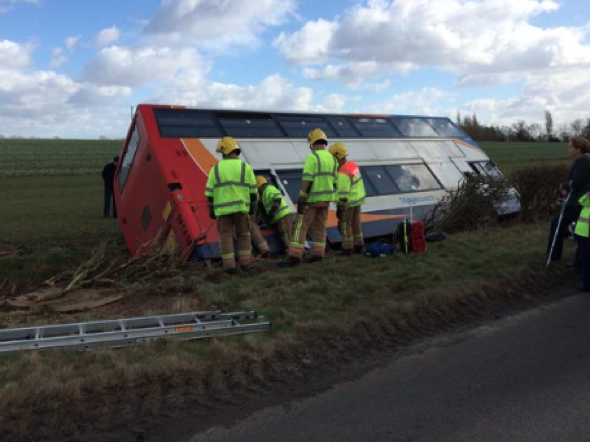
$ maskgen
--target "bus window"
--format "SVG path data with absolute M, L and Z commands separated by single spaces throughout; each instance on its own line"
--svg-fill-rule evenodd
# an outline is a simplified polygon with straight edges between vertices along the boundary
M 336 137 L 336 134 L 323 117 L 313 116 L 304 116 L 306 115 L 296 116 L 278 115 L 276 118 L 283 129 L 290 138 L 307 138 L 308 133 L 312 130 L 318 128 L 324 131 L 329 138 Z
M 401 135 L 393 125 L 385 118 L 349 118 L 355 127 L 361 134 L 364 137 L 381 138 L 400 137 Z
M 217 113 L 218 120 L 228 135 L 237 138 L 241 137 L 252 138 L 281 138 L 285 136 L 276 123 L 269 114 L 226 113 Z
M 135 125 L 126 151 L 121 163 L 119 170 L 118 178 L 119 188 L 120 192 L 123 193 L 130 170 L 138 148 L 140 143 L 140 138 L 139 131 L 136 124 Z
M 423 119 L 419 118 L 393 117 L 392 120 L 394 124 L 401 132 L 404 136 L 409 137 L 439 137 L 438 133 Z
M 291 200 L 295 205 L 298 200 L 298 196 L 302 186 L 302 170 L 279 170 L 275 172 L 277 173 L 278 177 L 289 196 Z
M 442 188 L 439 183 L 428 168 L 423 164 L 413 164 L 409 165 L 398 165 L 384 166 L 395 182 L 401 192 L 412 192 L 438 189 Z
M 441 136 L 446 137 L 452 137 L 465 138 L 466 134 L 458 128 L 447 118 L 427 118 L 426 120 Z
M 164 138 L 199 138 L 204 137 L 221 138 L 222 134 L 215 122 L 213 114 L 196 110 L 178 109 L 168 109 L 156 108 L 154 111 L 160 132 L 160 136 Z
M 366 191 L 368 197 L 399 193 L 399 189 L 398 188 L 383 166 L 364 166 L 361 170 L 365 183 L 369 182 L 372 186 L 367 186 Z
M 339 136 L 343 138 L 358 138 L 359 134 L 345 116 L 331 116 L 327 117 L 330 122 L 334 127 L 338 133 Z

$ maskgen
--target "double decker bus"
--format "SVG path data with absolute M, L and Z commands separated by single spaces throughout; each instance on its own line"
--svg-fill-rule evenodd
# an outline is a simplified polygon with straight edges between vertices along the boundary
M 301 182 L 303 164 L 309 150 L 306 139 L 309 130 L 320 128 L 327 134 L 330 143 L 338 141 L 345 143 L 350 152 L 349 158 L 360 165 L 367 194 L 362 215 L 363 233 L 366 239 L 391 234 L 398 223 L 405 218 L 423 219 L 437 203 L 457 187 L 467 172 L 500 177 L 501 172 L 478 145 L 448 118 L 440 117 L 363 114 L 344 114 L 193 109 L 175 106 L 142 104 L 138 106 L 125 141 L 115 180 L 115 196 L 121 229 L 132 254 L 148 250 L 151 244 L 164 242 L 168 251 L 177 251 L 187 262 L 220 258 L 215 221 L 210 219 L 204 190 L 209 171 L 221 158 L 215 151 L 218 140 L 225 135 L 236 138 L 241 148 L 243 159 L 270 182 L 279 188 L 294 213 Z M 330 211 L 328 223 L 328 239 L 331 244 L 341 240 L 334 209 Z M 503 216 L 520 211 L 518 196 L 514 193 L 498 210 Z M 273 228 L 264 225 L 262 231 L 274 252 L 280 252 L 280 242 Z

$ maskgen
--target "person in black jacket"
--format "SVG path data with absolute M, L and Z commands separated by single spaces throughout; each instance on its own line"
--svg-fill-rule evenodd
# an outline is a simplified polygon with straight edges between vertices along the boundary
M 113 218 L 117 218 L 117 212 L 114 197 L 114 185 L 115 173 L 119 159 L 118 155 L 112 160 L 114 161 L 106 165 L 103 169 L 102 173 L 102 177 L 104 184 L 104 197 L 103 216 L 107 219 L 109 216 L 110 208 L 112 199 Z
M 556 233 L 557 226 L 559 218 L 559 214 L 552 220 L 548 242 L 547 251 L 547 255 L 549 258 L 554 235 L 556 235 L 554 248 L 551 254 L 551 261 L 561 260 L 563 248 L 563 240 L 567 231 L 567 226 L 576 221 L 578 218 L 582 208 L 578 201 L 581 196 L 588 192 L 590 185 L 590 158 L 586 155 L 590 150 L 590 143 L 585 138 L 577 138 L 570 140 L 568 146 L 568 155 L 574 160 L 569 169 L 567 183 L 561 185 L 560 190 L 561 196 L 568 201 L 564 211 L 559 231 Z M 580 266 L 576 256 L 575 266 Z

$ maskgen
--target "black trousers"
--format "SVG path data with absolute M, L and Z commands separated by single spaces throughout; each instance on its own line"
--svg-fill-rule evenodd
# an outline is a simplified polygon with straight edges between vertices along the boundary
M 113 218 L 117 218 L 117 213 L 115 201 L 114 196 L 114 190 L 112 187 L 104 186 L 104 194 L 103 217 L 109 217 L 111 205 L 112 200 L 112 206 Z
M 578 205 L 567 205 L 564 211 L 559 231 L 555 240 L 555 244 L 551 258 L 552 261 L 560 260 L 562 258 L 563 246 L 563 241 L 566 235 L 567 226 L 577 220 L 581 211 L 582 207 Z M 559 213 L 552 219 L 547 248 L 547 256 L 549 256 L 554 235 L 555 235 L 557 226 L 559 219 Z M 577 260 L 577 254 L 576 256 L 576 262 Z
M 585 290 L 590 290 L 590 238 L 574 235 L 578 245 L 578 250 L 576 255 L 579 260 L 582 277 L 582 288 Z

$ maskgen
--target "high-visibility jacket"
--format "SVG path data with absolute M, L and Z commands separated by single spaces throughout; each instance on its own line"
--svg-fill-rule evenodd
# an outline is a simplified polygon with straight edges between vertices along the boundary
M 348 161 L 338 169 L 337 201 L 343 203 L 345 208 L 353 208 L 362 205 L 365 201 L 366 193 L 361 172 L 357 164 L 351 161 Z
M 590 196 L 587 192 L 578 201 L 583 207 L 575 226 L 574 234 L 583 237 L 590 237 Z
M 275 213 L 273 217 L 270 221 L 272 225 L 277 222 L 286 216 L 291 213 L 290 209 L 282 195 L 279 189 L 274 186 L 270 184 L 266 184 L 262 192 L 261 200 L 267 215 L 270 215 L 273 208 L 278 201 L 280 205 L 278 209 Z
M 257 191 L 256 179 L 253 171 L 250 165 L 243 162 L 237 158 L 231 158 L 229 159 L 224 159 L 211 168 L 206 185 L 205 196 L 213 199 L 213 208 L 216 217 L 238 213 L 249 213 L 252 202 L 252 200 L 256 201 Z
M 313 150 L 306 158 L 302 178 L 303 182 L 313 182 L 307 200 L 308 203 L 321 202 L 331 202 L 336 201 L 336 196 L 335 192 L 337 180 L 337 172 L 338 164 L 332 154 L 323 149 Z

